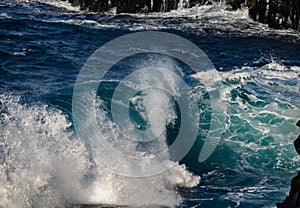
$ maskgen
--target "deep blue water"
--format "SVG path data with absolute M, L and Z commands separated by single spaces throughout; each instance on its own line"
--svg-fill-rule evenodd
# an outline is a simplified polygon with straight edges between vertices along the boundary
M 246 11 L 228 12 L 222 4 L 148 15 L 108 14 L 93 14 L 76 10 L 67 4 L 54 1 L 11 1 L 0 2 L 0 180 L 0 207 L 63 207 L 73 204 L 98 204 L 127 205 L 131 207 L 175 206 L 180 207 L 273 207 L 287 195 L 290 181 L 300 167 L 300 161 L 293 147 L 293 141 L 300 132 L 295 125 L 300 116 L 300 83 L 300 33 L 287 30 L 272 30 L 247 18 Z M 164 141 L 145 143 L 142 138 L 128 133 L 132 141 L 122 141 L 124 135 L 117 133 L 119 123 L 113 120 L 112 110 L 113 94 L 121 80 L 140 67 L 150 66 L 171 69 L 175 68 L 190 87 L 188 94 L 195 98 L 199 109 L 198 120 L 189 122 L 200 129 L 193 146 L 186 156 L 179 162 L 186 167 L 175 165 L 175 170 L 161 176 L 156 175 L 144 180 L 123 178 L 104 170 L 107 164 L 122 163 L 121 167 L 135 173 L 140 166 L 136 167 L 125 159 L 101 157 L 103 143 L 78 139 L 72 105 L 73 92 L 77 77 L 89 57 L 100 47 L 121 36 L 149 30 L 167 32 L 187 39 L 203 50 L 218 71 L 221 80 L 214 81 L 222 84 L 220 100 L 228 106 L 223 113 L 225 129 L 213 154 L 205 162 L 199 163 L 198 157 L 210 127 L 212 112 L 210 100 L 207 96 L 200 79 L 190 77 L 189 66 L 171 57 L 154 53 L 144 53 L 127 58 L 114 65 L 106 78 L 97 88 L 99 107 L 97 111 L 97 121 L 104 140 L 111 142 L 117 149 L 131 155 L 143 153 L 147 156 L 173 143 L 179 131 L 182 109 L 174 100 L 183 95 L 164 95 L 160 90 L 137 92 L 130 105 L 129 116 L 137 129 L 144 130 L 154 127 L 157 131 L 165 129 Z M 89 117 L 84 115 L 86 99 L 82 104 L 78 118 L 89 127 Z M 82 87 L 88 95 L 90 88 L 98 84 L 91 76 L 91 82 L 83 83 Z M 168 85 L 168 89 L 176 91 L 176 83 L 161 76 L 160 80 Z M 152 107 L 161 109 L 153 118 L 146 114 Z M 148 83 L 144 75 L 136 75 L 141 83 Z M 94 138 L 94 130 L 88 128 L 86 134 Z M 164 165 L 164 161 L 158 160 L 157 168 Z M 118 109 L 124 108 L 123 103 L 116 103 Z M 167 118 L 164 123 L 160 119 L 162 114 Z M 132 91 L 132 85 L 124 88 Z M 197 185 L 197 176 L 202 178 Z M 204 80 L 206 75 L 200 75 Z

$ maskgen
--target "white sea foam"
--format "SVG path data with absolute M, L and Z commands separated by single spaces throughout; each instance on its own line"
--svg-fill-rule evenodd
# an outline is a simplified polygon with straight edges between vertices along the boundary
M 80 11 L 79 5 L 78 7 L 73 6 L 69 3 L 67 2 L 69 1 L 53 0 L 39 0 L 39 2 L 40 2 L 54 6 L 60 8 L 64 8 L 70 11 Z
M 191 187 L 196 186 L 199 182 L 199 177 L 193 175 L 186 170 L 185 166 L 171 161 L 157 161 L 158 166 L 172 163 L 173 168 L 162 174 L 143 178 L 130 178 L 117 175 L 112 173 L 102 166 L 104 158 L 93 157 L 91 162 L 89 152 L 83 142 L 79 141 L 74 132 L 70 127 L 71 123 L 61 111 L 41 104 L 30 106 L 20 103 L 19 98 L 1 94 L 1 127 L 0 146 L 5 152 L 0 156 L 4 160 L 0 164 L 0 190 L 1 194 L 0 207 L 24 208 L 29 207 L 62 207 L 67 204 L 79 203 L 90 204 L 107 204 L 141 206 L 159 205 L 172 207 L 178 204 L 181 200 L 175 189 L 176 186 Z M 98 115 L 99 123 L 103 123 L 101 127 L 104 138 L 112 141 L 116 140 L 119 134 L 114 123 L 107 118 L 105 113 L 99 110 Z M 84 179 L 86 174 L 92 174 L 94 178 L 91 183 L 84 185 Z M 127 163 L 121 159 L 125 168 L 130 168 L 126 167 Z M 131 146 L 123 147 L 132 150 Z
M 22 49 L 22 51 L 14 52 L 13 53 L 14 56 L 26 56 L 26 51 L 27 53 L 26 49 Z
M 259 164 L 249 164 L 250 166 L 259 165 L 262 171 L 268 171 L 263 167 L 273 165 L 274 169 L 280 170 L 287 166 L 292 166 L 296 168 L 299 164 L 299 160 L 297 155 L 293 150 L 292 142 L 297 136 L 297 128 L 295 124 L 300 117 L 299 106 L 299 99 L 300 95 L 299 88 L 300 84 L 298 79 L 300 72 L 294 67 L 288 67 L 273 60 L 272 62 L 261 67 L 243 67 L 242 69 L 230 72 L 225 72 L 221 73 L 224 79 L 230 83 L 228 86 L 228 94 L 227 99 L 230 104 L 227 110 L 231 120 L 229 136 L 224 138 L 226 144 L 242 155 L 243 159 L 246 165 L 256 157 L 260 157 L 261 160 L 266 162 Z M 268 151 L 274 152 L 275 158 L 269 156 Z M 241 130 L 246 128 L 247 131 Z
M 207 5 L 195 6 L 191 8 L 181 8 L 163 13 L 161 12 L 145 14 L 140 13 L 136 14 L 116 14 L 112 11 L 107 12 L 106 18 L 100 17 L 97 19 L 89 20 L 77 18 L 75 19 L 71 18 L 66 20 L 45 20 L 52 22 L 63 22 L 63 23 L 79 25 L 85 27 L 90 27 L 98 29 L 109 28 L 114 28 L 127 29 L 133 31 L 150 30 L 173 29 L 201 35 L 209 34 L 210 35 L 226 35 L 230 32 L 231 36 L 235 34 L 242 37 L 255 36 L 269 36 L 288 39 L 290 41 L 297 42 L 300 38 L 299 32 L 291 30 L 278 30 L 270 28 L 265 24 L 255 22 L 249 17 L 247 8 L 242 8 L 234 11 L 226 9 L 228 6 L 223 2 Z M 59 0 L 37 0 L 40 2 L 52 5 L 58 7 L 62 7 L 73 11 L 78 12 L 79 8 L 70 6 L 70 4 Z M 83 13 L 94 14 L 86 11 Z
M 6 13 L 0 13 L 0 19 L 11 19 L 12 17 Z
M 136 96 L 132 101 L 146 120 L 149 119 L 152 135 L 159 138 L 154 145 L 149 145 L 145 147 L 137 147 L 136 142 L 144 139 L 138 134 L 127 132 L 120 132 L 118 125 L 109 118 L 106 111 L 102 110 L 102 101 L 98 100 L 97 114 L 98 130 L 102 133 L 95 135 L 88 132 L 94 132 L 89 125 L 89 117 L 81 122 L 87 125 L 86 131 L 90 136 L 89 141 L 84 141 L 76 135 L 66 115 L 58 109 L 39 103 L 30 104 L 22 104 L 19 97 L 4 95 L 0 95 L 0 120 L 1 124 L 0 145 L 0 207 L 22 208 L 33 207 L 63 207 L 67 204 L 103 204 L 141 206 L 152 206 L 156 205 L 174 207 L 182 201 L 175 187 L 193 187 L 198 185 L 200 177 L 194 175 L 187 170 L 185 166 L 170 160 L 167 150 L 160 158 L 155 158 L 155 152 L 167 149 L 166 138 L 166 125 L 175 121 L 176 115 L 169 96 L 161 91 L 154 89 L 147 89 L 142 97 Z M 162 79 L 154 85 L 163 89 L 168 88 L 170 94 L 179 95 L 178 83 L 163 73 L 159 75 L 170 81 L 165 83 Z M 118 166 L 137 176 L 142 172 L 144 177 L 124 177 L 116 172 L 112 172 L 111 167 Z M 160 67 L 178 70 L 172 61 L 167 59 L 152 63 L 153 67 Z M 138 79 L 142 84 L 152 86 L 153 79 L 145 74 L 138 74 Z M 152 168 L 166 171 L 155 175 L 145 172 L 150 164 Z M 105 148 L 108 143 L 121 153 L 113 155 Z M 132 163 L 125 154 L 133 155 L 139 158 L 139 164 Z M 161 109 L 157 112 L 153 112 L 153 110 Z M 149 62 L 143 66 L 149 66 Z M 113 157 L 107 159 L 107 155 Z
M 16 0 L 17 2 L 24 3 L 30 3 L 35 2 L 47 4 L 55 7 L 62 8 L 63 8 L 69 11 L 76 11 L 76 12 L 80 11 L 80 8 L 78 7 L 73 6 L 69 3 L 67 2 L 69 1 L 55 0 Z

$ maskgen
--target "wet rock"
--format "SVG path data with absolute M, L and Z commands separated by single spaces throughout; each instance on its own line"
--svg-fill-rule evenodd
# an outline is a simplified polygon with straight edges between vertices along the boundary
M 298 154 L 300 155 L 300 134 L 298 137 L 294 142 L 294 146 Z
M 166 12 L 177 8 L 178 4 L 178 0 L 67 0 L 74 6 L 79 6 L 81 10 L 86 10 L 94 12 L 105 12 L 111 10 L 112 8 L 116 8 L 117 13 L 137 13 L 144 12 L 142 13 L 153 12 Z
M 229 8 L 233 10 L 241 8 L 245 5 L 249 8 L 249 15 L 253 20 L 268 24 L 271 28 L 284 29 L 291 28 L 296 30 L 300 30 L 300 0 L 225 0 L 226 4 L 230 6 Z M 116 12 L 118 13 L 161 12 L 166 12 L 177 9 L 180 1 L 181 1 L 181 6 L 186 7 L 191 7 L 198 5 L 211 4 L 212 0 L 72 0 L 67 0 L 74 6 L 79 6 L 81 10 L 86 10 L 94 12 L 103 12 L 111 10 L 112 8 L 116 8 Z M 214 2 L 218 2 L 222 0 L 213 0 Z
M 268 24 L 271 27 L 279 29 L 284 29 L 291 28 L 299 31 L 300 9 L 300 0 L 247 0 L 247 4 L 249 8 L 249 14 L 252 19 L 259 22 Z
M 300 155 L 300 134 L 298 137 L 294 142 L 294 146 L 298 154 Z M 296 125 L 299 127 L 300 127 L 300 120 L 299 120 Z
M 277 208 L 300 208 L 300 171 L 297 176 L 292 179 L 291 184 L 291 188 L 288 196 L 284 201 L 283 203 L 277 203 Z M 300 156 L 300 134 L 297 139 L 294 141 L 294 145 L 297 152 Z M 297 127 L 298 125 L 300 128 L 300 119 L 297 123 Z
M 198 5 L 211 4 L 212 0 L 68 0 L 73 6 L 79 6 L 81 10 L 87 10 L 93 12 L 105 12 L 111 10 L 112 8 L 116 8 L 117 13 L 137 13 L 141 12 L 145 13 L 150 12 L 166 12 L 177 9 L 180 2 L 178 1 L 182 1 L 181 3 L 185 8 L 192 7 Z M 225 0 L 233 9 L 237 9 L 241 7 L 245 0 Z M 214 0 L 215 1 L 221 1 L 219 0 Z

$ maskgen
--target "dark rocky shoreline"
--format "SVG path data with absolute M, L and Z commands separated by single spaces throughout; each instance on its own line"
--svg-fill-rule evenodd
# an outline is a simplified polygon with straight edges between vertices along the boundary
M 287 196 L 283 203 L 277 203 L 277 208 L 300 208 L 300 172 L 292 179 L 291 184 L 291 188 L 288 197 Z M 300 156 L 300 134 L 297 139 L 294 141 L 294 145 L 297 152 Z M 300 119 L 297 123 L 297 126 L 300 127 Z
M 248 7 L 249 11 L 249 15 L 252 19 L 269 25 L 270 27 L 278 29 L 286 29 L 291 28 L 295 30 L 300 30 L 300 0 L 224 0 L 228 6 L 228 9 L 236 10 L 242 7 Z M 138 13 L 161 12 L 167 12 L 171 10 L 176 10 L 179 6 L 180 3 L 182 7 L 188 8 L 197 5 L 211 4 L 214 1 L 222 1 L 220 0 L 62 0 L 64 1 L 68 1 L 74 6 L 79 6 L 81 10 L 87 10 L 93 12 L 105 12 L 115 8 L 117 13 Z
M 268 24 L 271 27 L 280 29 L 284 29 L 291 28 L 296 30 L 300 29 L 299 25 L 300 15 L 300 0 L 268 0 L 270 1 L 264 0 L 248 0 L 249 14 L 251 18 L 257 21 Z

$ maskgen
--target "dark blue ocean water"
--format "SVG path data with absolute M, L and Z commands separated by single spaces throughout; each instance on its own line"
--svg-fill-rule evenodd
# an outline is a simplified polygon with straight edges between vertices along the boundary
M 59 1 L 6 1 L 0 1 L 0 191 L 0 207 L 64 207 L 75 204 L 109 204 L 113 206 L 146 207 L 242 207 L 275 207 L 275 203 L 283 200 L 289 190 L 289 182 L 300 168 L 300 158 L 294 150 L 293 141 L 300 132 L 295 125 L 300 116 L 300 83 L 300 33 L 289 30 L 274 30 L 248 19 L 246 10 L 226 11 L 224 4 L 219 4 L 169 12 L 150 14 L 96 14 L 84 12 Z M 141 53 L 118 62 L 106 76 L 107 80 L 97 87 L 96 116 L 102 137 L 96 141 L 90 138 L 88 142 L 77 136 L 72 98 L 76 80 L 88 58 L 100 47 L 119 37 L 137 32 L 152 30 L 175 34 L 197 45 L 208 57 L 218 72 L 219 80 L 212 80 L 213 84 L 221 83 L 223 88 L 216 88 L 220 95 L 219 100 L 227 106 L 223 113 L 225 127 L 215 152 L 205 161 L 199 162 L 198 157 L 209 130 L 213 113 L 212 97 L 208 97 L 200 80 L 209 80 L 209 74 L 199 74 L 191 79 L 189 66 L 168 56 L 154 53 Z M 112 111 L 113 95 L 121 79 L 136 70 L 147 66 L 175 70 L 189 85 L 188 93 L 198 104 L 197 120 L 189 121 L 192 128 L 199 127 L 193 147 L 178 164 L 165 156 L 156 160 L 155 168 L 168 167 L 169 162 L 175 167 L 168 172 L 140 179 L 119 176 L 113 167 L 117 167 L 134 175 L 147 166 L 153 154 L 173 143 L 180 129 L 181 115 L 183 111 L 175 100 L 182 94 L 177 95 L 177 83 L 172 77 L 160 75 L 157 89 L 164 84 L 170 91 L 166 94 L 159 90 L 137 92 L 130 101 L 129 116 L 137 129 L 142 130 L 153 128 L 152 135 L 160 131 L 164 132 L 159 138 L 164 140 L 146 144 L 143 137 L 129 133 L 118 133 L 119 122 L 114 120 Z M 133 164 L 130 160 L 109 154 L 101 140 L 109 141 L 114 148 L 127 154 L 146 158 L 145 164 Z M 87 95 L 80 103 L 79 116 L 88 136 L 94 139 L 95 133 L 91 126 L 89 117 L 85 116 Z M 90 73 L 92 81 L 83 83 L 82 87 L 86 94 L 97 84 Z M 146 86 L 149 80 L 145 74 L 137 74 L 134 79 Z M 116 103 L 117 109 L 124 108 L 123 103 Z M 187 59 L 194 55 L 185 50 Z M 124 88 L 132 90 L 132 85 Z M 110 157 L 102 157 L 105 152 Z M 122 140 L 129 137 L 130 142 Z M 115 171 L 106 170 L 108 166 Z M 146 45 L 153 44 L 145 40 Z M 172 90 L 176 95 L 169 95 Z

